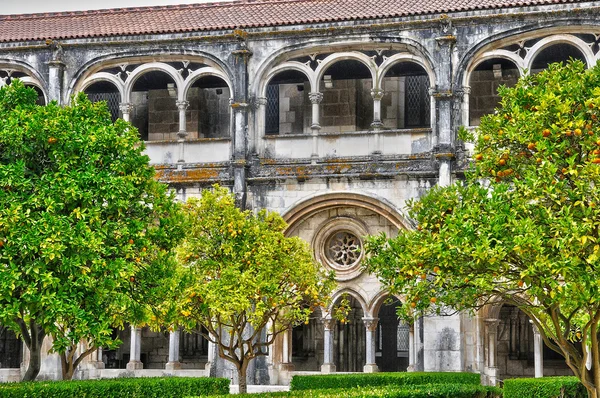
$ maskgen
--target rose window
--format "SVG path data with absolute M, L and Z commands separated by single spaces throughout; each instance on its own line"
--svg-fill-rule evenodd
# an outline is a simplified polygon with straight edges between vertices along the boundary
M 328 259 L 333 263 L 341 267 L 350 267 L 357 263 L 360 259 L 361 253 L 361 242 L 359 238 L 353 234 L 345 231 L 341 231 L 334 234 L 329 240 L 326 252 Z

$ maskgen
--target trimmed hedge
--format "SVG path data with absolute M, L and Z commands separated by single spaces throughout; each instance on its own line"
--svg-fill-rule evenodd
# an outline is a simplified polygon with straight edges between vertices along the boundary
M 11 383 L 0 385 L 0 398 L 105 398 L 179 398 L 192 395 L 220 395 L 229 393 L 230 379 L 214 378 L 190 378 L 168 377 L 166 378 L 129 378 L 77 381 L 62 381 Z
M 570 398 L 588 398 L 588 393 L 577 377 L 546 377 L 542 378 L 530 378 L 508 379 L 504 381 L 504 398 L 555 398 L 559 397 Z
M 407 398 L 498 398 L 502 397 L 502 390 L 498 388 L 469 384 L 431 384 L 427 385 L 407 385 L 402 387 L 387 385 L 389 386 L 375 386 L 360 388 L 311 390 L 304 390 L 285 392 L 280 392 L 236 395 L 236 397 L 269 398 L 283 397 L 294 398 Z M 199 397 L 186 397 L 189 398 L 201 398 Z M 224 398 L 228 396 L 221 396 Z
M 291 391 L 305 390 L 354 388 L 372 386 L 384 386 L 388 385 L 401 386 L 432 384 L 459 384 L 480 385 L 480 375 L 476 373 L 427 372 L 401 372 L 399 373 L 383 373 L 353 374 L 339 375 L 341 374 L 321 375 L 299 376 L 293 376 L 290 386 Z

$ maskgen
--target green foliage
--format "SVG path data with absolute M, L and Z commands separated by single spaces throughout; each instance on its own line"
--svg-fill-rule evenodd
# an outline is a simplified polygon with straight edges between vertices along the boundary
M 301 375 L 293 377 L 290 386 L 290 390 L 310 390 L 338 388 L 351 388 L 371 386 L 383 386 L 388 385 L 401 386 L 431 384 L 465 384 L 480 385 L 480 375 L 475 373 L 426 372 L 400 372 L 398 373 L 374 373 L 338 375 L 337 374 L 327 375 L 313 375 L 305 376 Z
M 176 298 L 165 306 L 165 318 L 171 320 L 173 325 L 181 325 L 191 330 L 201 324 L 208 332 L 206 337 L 218 345 L 220 355 L 234 364 L 243 375 L 249 361 L 258 355 L 266 355 L 266 348 L 278 334 L 299 323 L 307 322 L 314 308 L 327 305 L 333 285 L 332 277 L 323 273 L 319 265 L 314 261 L 307 243 L 296 237 L 285 237 L 286 224 L 277 213 L 242 211 L 236 207 L 233 195 L 225 188 L 216 186 L 211 190 L 204 190 L 200 199 L 190 199 L 184 206 L 187 215 L 185 240 L 177 250 L 178 259 L 181 264 L 181 285 L 174 290 Z M 268 324 L 269 335 L 266 341 L 256 338 Z M 243 351 L 237 350 L 243 344 Z
M 191 395 L 202 395 L 207 396 L 228 394 L 229 390 L 229 380 L 220 378 L 142 378 L 78 381 L 40 382 L 14 383 L 0 385 L 0 398 L 77 398 L 81 397 L 92 398 L 119 398 L 123 397 L 134 398 L 178 398 Z
M 172 267 L 170 250 L 182 237 L 180 210 L 165 186 L 154 180 L 154 171 L 143 152 L 144 148 L 132 126 L 121 120 L 112 123 L 105 103 L 92 104 L 83 93 L 73 98 L 70 106 L 60 107 L 55 102 L 43 107 L 35 105 L 36 93 L 17 81 L 0 90 L 0 322 L 26 337 L 33 324 L 54 337 L 54 351 L 70 354 L 81 339 L 87 339 L 91 347 L 112 346 L 111 327 L 121 326 L 123 322 L 142 323 L 147 315 L 147 305 L 160 300 L 161 278 L 169 274 Z
M 534 378 L 508 379 L 504 381 L 504 397 L 507 398 L 588 398 L 587 391 L 581 383 L 576 377 L 545 377 L 543 378 Z
M 408 305 L 401 307 L 401 315 L 410 320 L 417 313 L 443 313 L 455 310 L 475 310 L 490 302 L 496 301 L 516 305 L 531 318 L 540 329 L 547 345 L 568 358 L 568 364 L 591 392 L 600 384 L 598 329 L 600 318 L 600 131 L 600 66 L 586 71 L 582 62 L 574 61 L 565 66 L 553 64 L 546 71 L 520 79 L 514 88 L 500 88 L 501 106 L 494 114 L 484 117 L 478 130 L 475 152 L 475 165 L 466 174 L 466 180 L 447 187 L 436 187 L 410 206 L 409 214 L 419 227 L 414 231 L 405 231 L 392 240 L 382 235 L 370 238 L 366 248 L 371 257 L 367 265 L 393 293 L 406 296 Z M 581 349 L 581 344 L 593 353 L 592 371 L 585 369 L 586 356 Z
M 401 387 L 392 385 L 348 388 L 327 389 L 319 390 L 305 390 L 285 392 L 262 393 L 254 394 L 242 394 L 236 396 L 243 396 L 259 398 L 284 397 L 297 398 L 337 398 L 341 397 L 348 398 L 498 398 L 502 397 L 502 390 L 498 388 L 481 386 L 482 385 L 456 384 L 427 384 L 425 385 L 405 385 Z

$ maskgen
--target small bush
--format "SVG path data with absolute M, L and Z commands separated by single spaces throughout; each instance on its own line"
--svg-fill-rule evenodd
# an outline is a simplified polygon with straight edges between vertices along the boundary
M 375 386 L 359 388 L 335 389 L 304 390 L 285 392 L 280 392 L 236 395 L 236 397 L 268 398 L 286 397 L 291 398 L 401 398 L 498 398 L 502 397 L 502 390 L 498 388 L 471 384 L 431 384 L 427 385 L 407 385 L 402 387 L 387 385 L 389 386 Z M 186 397 L 189 398 L 201 398 L 199 397 Z
M 542 378 L 531 378 L 509 379 L 505 380 L 504 385 L 504 398 L 555 398 L 559 397 L 570 398 L 588 398 L 587 392 L 584 387 L 576 377 L 546 377 Z
M 401 386 L 431 384 L 443 384 L 447 383 L 456 384 L 463 384 L 480 385 L 480 375 L 475 373 L 426 372 L 403 372 L 401 373 L 386 373 L 352 374 L 340 375 L 336 374 L 328 375 L 300 376 L 293 376 L 290 387 L 291 391 L 339 388 L 353 388 L 371 386 L 383 386 L 390 385 Z
M 138 378 L 122 379 L 75 381 L 62 381 L 15 383 L 0 385 L 0 398 L 78 398 L 82 397 L 89 398 L 179 398 L 192 395 L 220 395 L 229 393 L 229 379 L 209 378 L 185 378 L 170 377 L 166 378 Z

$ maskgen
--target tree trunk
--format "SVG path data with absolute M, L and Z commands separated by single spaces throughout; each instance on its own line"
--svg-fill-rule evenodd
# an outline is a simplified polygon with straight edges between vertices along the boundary
M 67 360 L 67 354 L 62 352 L 61 357 L 61 364 L 62 376 L 62 380 L 72 380 L 73 375 L 74 373 L 74 369 L 73 362 Z
M 241 365 L 238 369 L 238 373 L 239 391 L 240 394 L 245 393 L 247 393 L 247 369 L 249 361 L 244 359 Z
M 29 350 L 29 362 L 27 370 L 21 381 L 31 381 L 35 380 L 41 369 L 41 349 L 43 340 L 45 336 L 45 331 L 32 321 L 30 322 L 29 337 L 24 339 L 24 340 Z

